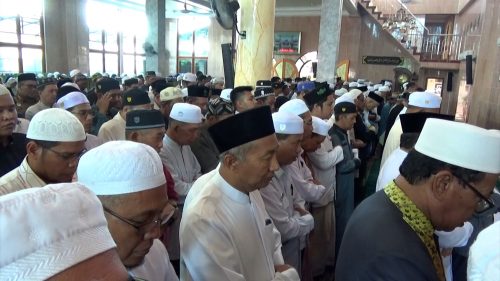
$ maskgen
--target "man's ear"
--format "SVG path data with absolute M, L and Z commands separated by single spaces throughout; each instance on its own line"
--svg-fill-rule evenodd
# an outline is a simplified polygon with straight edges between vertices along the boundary
M 239 160 L 233 155 L 228 153 L 224 156 L 223 161 L 224 166 L 229 168 L 229 169 L 233 171 L 238 168 L 239 164 Z
M 139 133 L 136 131 L 133 132 L 129 134 L 131 135 L 129 137 L 131 141 L 138 142 Z
M 33 141 L 29 141 L 26 145 L 26 148 L 27 154 L 30 158 L 35 160 L 39 158 L 41 153 L 42 147 L 41 147 Z
M 442 170 L 435 174 L 431 179 L 431 190 L 434 197 L 435 198 L 439 201 L 441 201 L 445 199 L 450 193 L 452 187 L 451 186 L 452 183 L 454 178 L 451 172 L 444 170 Z

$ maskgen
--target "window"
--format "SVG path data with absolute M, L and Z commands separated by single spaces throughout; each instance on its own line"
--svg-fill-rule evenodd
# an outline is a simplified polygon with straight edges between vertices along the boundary
M 131 75 L 142 73 L 144 69 L 145 54 L 142 47 L 147 31 L 147 27 L 146 17 L 144 9 L 144 3 L 137 1 L 128 5 L 122 5 L 112 2 L 96 0 L 89 0 L 87 3 L 87 23 L 89 27 L 89 63 L 90 73 L 103 72 L 120 75 L 124 74 Z M 114 21 L 107 21 L 110 17 Z
M 185 73 L 189 72 L 194 73 L 200 71 L 206 74 L 208 69 L 207 67 L 209 46 L 208 35 L 208 27 L 210 20 L 205 17 L 181 17 L 178 21 L 178 36 L 177 59 L 177 73 Z
M 34 1 L 23 0 L 11 5 L 5 3 L 1 3 L 3 7 L 10 6 L 27 7 L 17 11 L 14 9 L 9 9 L 5 8 L 0 10 L 0 73 L 16 73 L 27 72 L 42 73 L 45 69 L 45 65 L 43 49 L 44 44 L 43 37 L 43 17 L 42 19 L 43 4 L 43 0 L 32 0 Z

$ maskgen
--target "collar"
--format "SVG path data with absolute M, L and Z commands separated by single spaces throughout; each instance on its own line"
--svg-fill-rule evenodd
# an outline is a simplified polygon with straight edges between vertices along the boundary
M 403 219 L 413 230 L 417 234 L 421 241 L 425 246 L 433 262 L 436 273 L 441 281 L 445 280 L 444 270 L 441 257 L 438 246 L 434 238 L 434 228 L 429 219 L 425 215 L 403 191 L 393 181 L 383 190 L 389 199 L 400 211 L 402 213 Z
M 40 186 L 44 186 L 47 185 L 32 169 L 29 165 L 27 158 L 27 156 L 26 156 L 20 165 L 19 168 L 20 173 L 27 183 L 28 182 L 32 183 L 33 181 L 31 180 L 27 181 L 28 177 L 34 179 L 37 184 L 38 182 Z
M 274 176 L 277 178 L 279 178 L 284 175 L 285 171 L 283 170 L 281 166 L 280 165 L 279 169 L 274 172 Z
M 336 124 L 334 122 L 333 127 L 334 127 L 338 130 L 345 134 L 347 134 L 347 130 L 344 129 L 340 127 Z
M 180 149 L 183 147 L 177 143 L 167 135 L 167 133 L 164 134 L 163 143 L 166 145 L 171 146 L 175 146 L 179 148 Z
M 115 120 L 119 121 L 121 123 L 126 124 L 126 120 L 123 119 L 119 111 L 113 118 Z
M 248 204 L 250 203 L 250 199 L 248 195 L 238 190 L 232 186 L 220 175 L 219 171 L 215 174 L 214 181 L 215 183 L 223 193 L 233 200 L 239 203 L 244 204 Z

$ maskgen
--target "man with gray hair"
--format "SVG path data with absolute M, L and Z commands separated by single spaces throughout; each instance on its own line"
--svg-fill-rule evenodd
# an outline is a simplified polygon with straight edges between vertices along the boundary
M 129 280 L 128 275 L 124 267 L 120 262 L 115 243 L 107 227 L 107 223 L 102 210 L 102 205 L 94 194 L 86 187 L 77 183 L 50 184 L 42 188 L 37 187 L 19 191 L 0 197 L 0 243 L 2 250 L 0 257 L 0 280 L 115 280 L 124 281 Z
M 28 129 L 27 136 L 28 141 L 26 145 L 27 155 L 19 166 L 0 178 L 0 195 L 4 195 L 22 189 L 39 186 L 44 186 L 51 183 L 71 182 L 80 158 L 86 150 L 85 146 L 86 134 L 83 126 L 75 116 L 66 110 L 57 108 L 52 108 L 41 111 L 36 115 L 33 118 Z
M 168 201 L 167 190 L 165 186 L 166 181 L 163 171 L 163 166 L 157 152 L 150 145 L 128 141 L 111 141 L 91 150 L 83 156 L 77 170 L 78 181 L 87 186 L 97 195 L 102 204 L 111 234 L 116 243 L 121 261 L 133 276 L 148 280 L 177 280 L 168 258 L 168 253 L 159 239 L 162 229 L 173 214 L 166 209 Z

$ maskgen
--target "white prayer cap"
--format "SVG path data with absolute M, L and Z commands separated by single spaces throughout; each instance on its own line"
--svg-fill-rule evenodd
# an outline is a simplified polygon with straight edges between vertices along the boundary
M 160 101 L 169 101 L 175 99 L 184 97 L 183 96 L 182 92 L 179 88 L 175 87 L 168 87 L 160 91 Z
M 340 98 L 335 99 L 335 105 L 339 104 L 337 103 L 345 102 L 349 102 L 354 104 L 354 99 L 352 98 L 353 97 L 347 94 L 345 94 L 339 97 Z
M 10 77 L 5 83 L 6 86 L 8 87 L 12 87 L 13 84 L 17 84 L 17 79 L 13 77 Z
M 77 69 L 74 69 L 70 71 L 69 75 L 71 78 L 75 76 L 76 76 L 76 75 L 81 73 L 81 71 Z
M 376 89 L 372 86 L 367 86 L 367 90 L 368 92 L 373 91 Z
M 298 117 L 298 116 L 288 112 L 279 111 L 272 114 L 272 116 L 275 132 L 278 134 L 303 134 L 304 130 L 303 129 L 303 122 L 302 118 Z
M 202 123 L 203 116 L 202 115 L 200 107 L 197 106 L 192 104 L 184 103 L 176 103 L 172 108 L 169 117 L 175 120 L 187 123 L 197 124 Z
M 293 99 L 284 103 L 279 109 L 280 113 L 282 111 L 291 113 L 297 115 L 297 116 L 303 114 L 307 112 L 309 112 L 309 110 L 307 106 L 303 100 L 299 99 Z
M 354 88 L 358 87 L 358 83 L 356 82 L 350 82 L 348 87 L 350 88 Z
M 79 86 L 75 83 L 69 82 L 65 83 L 60 87 L 70 86 L 75 88 L 79 90 L 80 90 Z
M 5 95 L 10 95 L 10 92 L 4 85 L 0 84 L 0 96 Z
M 117 195 L 138 192 L 156 188 L 166 183 L 161 160 L 158 153 L 150 146 L 140 143 L 128 141 L 110 141 L 89 151 L 82 156 L 77 167 L 77 177 L 78 181 L 85 185 L 97 195 Z
M 336 84 L 332 83 L 328 83 L 330 89 L 333 90 L 335 89 Z
M 313 133 L 315 133 L 324 136 L 328 136 L 328 132 L 330 128 L 330 127 L 327 122 L 315 116 L 312 117 L 313 127 Z
M 341 88 L 337 90 L 335 90 L 335 95 L 339 97 L 347 93 L 348 92 L 345 88 Z
M 62 183 L 26 189 L 5 195 L 0 197 L 0 244 L 2 248 L 0 256 L 0 280 L 45 280 L 79 263 L 117 246 L 109 232 L 100 201 L 89 189 L 78 183 Z
M 359 84 L 364 84 L 365 83 L 365 79 L 358 79 L 357 82 Z
M 422 108 L 428 108 L 433 109 L 440 108 L 441 102 L 441 97 L 433 93 L 427 92 L 413 92 L 409 97 L 409 105 Z
M 75 91 L 76 92 L 71 92 L 64 96 L 59 99 L 54 107 L 62 108 L 64 109 L 68 109 L 81 104 L 90 104 L 89 100 L 88 99 L 83 93 Z
M 34 115 L 28 128 L 26 136 L 29 139 L 45 141 L 64 142 L 86 141 L 86 134 L 83 126 L 79 120 L 72 113 L 60 108 L 50 108 L 41 111 Z
M 500 275 L 500 221 L 497 221 L 479 233 L 476 240 L 470 249 L 467 270 L 467 276 L 469 281 L 476 281 L 497 280 Z
M 221 98 L 226 101 L 231 102 L 230 95 L 230 94 L 233 89 L 231 88 L 226 88 L 228 89 L 224 89 L 221 91 L 220 98 Z
M 353 89 L 349 91 L 346 95 L 350 96 L 353 100 L 357 98 L 358 96 L 362 94 L 362 91 L 358 89 Z
M 188 95 L 188 90 L 186 86 L 185 89 L 184 87 L 181 91 L 182 95 L 182 97 L 187 97 Z
M 196 82 L 197 80 L 197 76 L 195 74 L 191 73 L 185 73 L 183 76 L 182 80 L 184 80 L 190 82 Z
M 384 84 L 384 86 L 390 86 L 388 87 L 392 86 L 392 82 L 388 81 L 385 81 Z
M 223 84 L 224 82 L 224 78 L 222 77 L 216 77 L 212 79 L 211 83 L 214 84 Z
M 445 120 L 431 118 L 426 120 L 421 133 L 415 146 L 415 150 L 423 154 L 446 163 L 476 171 L 488 173 L 500 173 L 500 134 L 473 125 Z
M 181 74 L 177 76 L 177 80 L 178 82 L 182 80 L 183 76 L 182 74 Z
M 376 90 L 378 90 L 381 86 L 382 88 L 382 84 L 376 84 L 373 86 L 375 91 Z
M 389 92 L 390 90 L 391 89 L 387 86 L 382 86 L 378 88 L 378 91 L 381 92 Z

